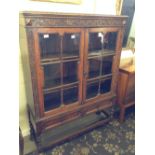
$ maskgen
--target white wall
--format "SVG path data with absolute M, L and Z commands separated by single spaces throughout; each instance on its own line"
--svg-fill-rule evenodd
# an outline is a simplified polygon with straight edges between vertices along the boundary
M 19 77 L 20 75 L 19 80 L 19 117 L 20 115 L 19 119 L 19 123 L 22 131 L 23 136 L 28 135 L 29 133 L 29 127 L 27 114 L 26 105 L 27 101 L 26 97 L 25 86 L 26 85 L 24 79 L 23 69 L 22 65 L 21 52 L 19 52 Z
M 133 17 L 133 19 L 130 31 L 129 36 L 130 37 L 135 37 L 135 17 Z M 135 15 L 134 14 L 134 16 L 135 16 Z
M 20 11 L 26 10 L 37 11 L 44 11 L 59 12 L 63 12 L 80 13 L 90 13 L 107 14 L 115 14 L 115 4 L 116 0 L 82 0 L 82 3 L 80 5 L 74 4 L 57 3 L 47 2 L 41 2 L 26 0 L 21 0 L 19 1 Z
M 47 11 L 54 12 L 63 12 L 82 13 L 87 13 L 108 14 L 115 14 L 115 0 L 81 0 L 83 1 L 82 4 L 78 5 L 69 4 L 57 3 L 43 2 L 39 2 L 27 0 L 21 0 L 19 1 L 20 5 L 20 11 L 44 11 L 49 12 Z M 19 110 L 20 118 L 20 124 L 22 131 L 23 135 L 25 136 L 29 134 L 29 128 L 27 116 L 26 107 L 27 100 L 26 99 L 25 91 L 25 87 L 23 71 L 22 64 L 21 55 L 18 57 L 20 58 L 19 63 L 20 61 L 19 68 L 19 73 L 20 77 L 19 86 L 20 91 L 19 96 L 19 103 L 20 103 L 19 107 L 20 111 Z
M 66 12 L 83 13 L 92 13 L 94 12 L 95 0 L 83 0 L 82 4 L 79 5 L 75 4 L 56 3 L 48 2 L 41 2 L 26 0 L 20 0 L 20 8 L 21 12 L 23 10 L 39 11 L 43 11 L 60 12 Z
M 94 11 L 94 13 L 101 14 L 106 14 L 113 15 L 111 14 L 115 15 L 116 13 L 115 5 L 116 1 L 117 0 L 95 0 L 95 6 L 96 4 Z

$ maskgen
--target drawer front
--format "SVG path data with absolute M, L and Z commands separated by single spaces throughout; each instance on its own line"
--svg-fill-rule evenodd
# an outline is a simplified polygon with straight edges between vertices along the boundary
M 105 101 L 101 100 L 103 101 L 99 101 L 97 102 L 92 104 L 88 103 L 85 105 L 88 105 L 82 108 L 81 109 L 80 111 L 81 115 L 85 115 L 97 112 L 98 111 L 102 111 L 104 109 L 108 108 L 112 106 L 112 100 L 110 99 Z
M 104 109 L 109 108 L 113 105 L 112 104 L 111 98 L 110 100 L 104 101 L 100 101 L 93 104 L 86 104 L 78 108 L 73 110 L 73 111 L 61 113 L 61 114 L 55 116 L 51 116 L 51 117 L 46 119 L 46 117 L 44 120 L 40 120 L 40 127 L 43 129 L 41 130 L 46 130 L 52 128 L 62 125 L 66 123 L 74 120 L 80 117 L 84 117 L 82 116 L 97 112 L 98 111 L 100 111 Z
M 58 116 L 52 117 L 51 119 L 47 120 L 44 121 L 44 128 L 46 129 L 55 127 L 63 124 L 73 120 L 80 117 L 80 113 L 77 111 L 75 111 L 73 112 L 61 114 Z

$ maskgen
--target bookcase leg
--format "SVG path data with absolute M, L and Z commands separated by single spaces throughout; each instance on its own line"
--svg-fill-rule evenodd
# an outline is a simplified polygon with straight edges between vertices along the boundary
M 33 140 L 31 141 L 35 140 L 35 132 L 31 123 L 32 122 L 29 122 L 30 128 L 30 140 Z
M 125 108 L 121 108 L 120 113 L 119 119 L 121 123 L 124 121 L 125 112 Z
M 31 141 L 35 140 L 35 133 L 32 123 L 31 124 L 30 113 L 29 108 L 27 108 L 28 116 L 29 121 L 30 133 L 30 140 L 33 140 Z
M 114 103 L 116 102 L 112 101 L 112 106 L 110 112 L 110 118 L 113 119 L 114 115 Z
M 39 146 L 41 143 L 41 135 L 37 135 L 39 136 L 36 136 L 36 141 Z

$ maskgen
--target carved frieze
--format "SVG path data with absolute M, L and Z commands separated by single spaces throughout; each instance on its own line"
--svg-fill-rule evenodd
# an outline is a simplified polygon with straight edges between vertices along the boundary
M 26 18 L 26 26 L 37 27 L 93 27 L 110 26 L 122 26 L 126 24 L 126 22 L 121 18 L 112 18 L 114 17 L 108 18 L 96 19 L 94 18 L 90 19 L 89 17 L 88 19 L 82 18 L 50 18 L 42 18 L 36 17 L 38 18 L 31 17 L 33 18 Z

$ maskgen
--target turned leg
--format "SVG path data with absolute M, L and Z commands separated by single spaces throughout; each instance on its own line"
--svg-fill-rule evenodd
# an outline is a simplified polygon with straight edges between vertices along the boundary
M 110 112 L 110 118 L 113 119 L 115 110 L 114 111 L 115 100 L 112 101 L 112 106 Z
M 30 113 L 29 108 L 27 108 L 28 114 L 29 123 L 30 131 L 30 140 L 32 140 L 32 142 L 35 138 L 35 133 L 32 123 L 31 124 Z
M 35 132 L 33 128 L 32 124 L 29 120 L 30 130 L 30 140 L 34 141 L 35 139 Z
M 41 135 L 37 135 L 36 138 L 36 142 L 39 146 L 41 142 Z
M 41 141 L 42 137 L 41 139 L 41 134 L 37 134 L 36 137 L 36 141 L 35 139 L 37 148 L 36 152 L 40 153 L 42 146 L 42 139 Z

